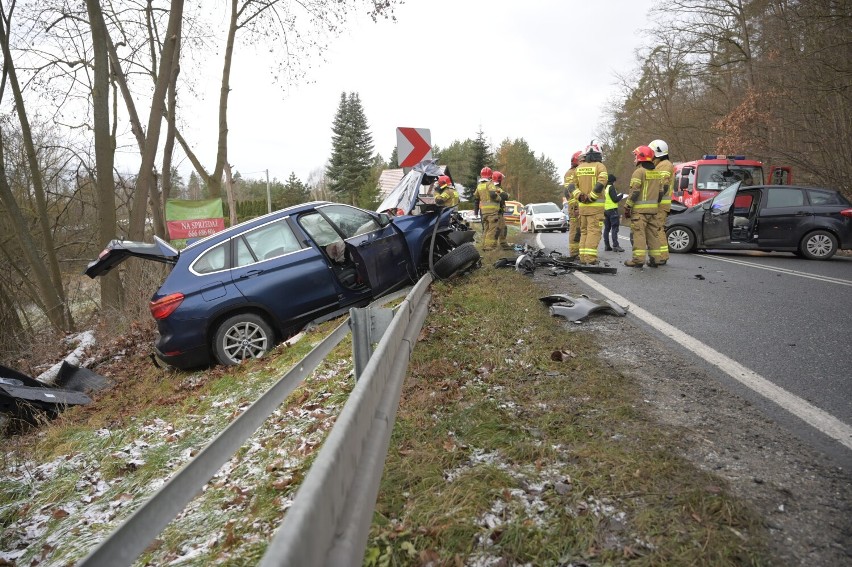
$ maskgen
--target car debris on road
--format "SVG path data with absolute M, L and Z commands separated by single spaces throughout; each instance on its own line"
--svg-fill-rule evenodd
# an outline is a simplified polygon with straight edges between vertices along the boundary
M 534 247 L 529 245 L 516 245 L 515 249 L 519 256 L 512 258 L 506 257 L 498 259 L 494 264 L 494 268 L 512 267 L 527 275 L 532 275 L 538 267 L 550 267 L 549 275 L 555 276 L 578 271 L 589 273 L 606 274 L 617 274 L 617 268 L 605 265 L 588 265 L 571 261 L 561 253 L 551 249 Z
M 584 294 L 578 297 L 575 297 L 564 294 L 554 294 L 539 298 L 540 300 L 550 306 L 550 312 L 552 316 L 556 316 L 563 317 L 573 322 L 580 321 L 587 317 L 592 313 L 600 311 L 623 317 L 627 315 L 627 310 L 613 301 L 608 299 L 592 299 Z

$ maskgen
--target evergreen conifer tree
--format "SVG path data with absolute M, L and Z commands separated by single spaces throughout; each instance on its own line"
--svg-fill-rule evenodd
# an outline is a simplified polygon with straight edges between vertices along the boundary
M 473 153 L 471 161 L 471 170 L 470 175 L 472 179 L 478 180 L 481 169 L 486 166 L 490 166 L 493 162 L 493 158 L 489 146 L 481 129 L 477 132 L 477 136 L 473 143 Z M 470 188 L 466 188 L 465 197 L 471 200 L 476 184 L 474 183 Z
M 341 93 L 338 109 L 332 127 L 332 153 L 326 172 L 330 190 L 341 200 L 355 205 L 365 185 L 369 182 L 373 156 L 373 141 L 358 93 L 354 93 Z

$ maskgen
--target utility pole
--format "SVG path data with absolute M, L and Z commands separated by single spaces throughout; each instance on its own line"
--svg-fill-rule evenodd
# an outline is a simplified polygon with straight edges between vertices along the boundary
M 271 197 L 269 179 L 268 167 L 266 170 L 266 183 L 267 197 L 268 213 L 272 213 L 271 202 Z

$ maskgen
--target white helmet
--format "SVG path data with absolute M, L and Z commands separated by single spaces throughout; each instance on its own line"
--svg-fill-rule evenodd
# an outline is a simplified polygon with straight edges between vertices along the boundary
M 652 141 L 649 145 L 654 152 L 655 157 L 661 157 L 669 154 L 669 152 L 667 143 L 665 141 L 658 139 Z

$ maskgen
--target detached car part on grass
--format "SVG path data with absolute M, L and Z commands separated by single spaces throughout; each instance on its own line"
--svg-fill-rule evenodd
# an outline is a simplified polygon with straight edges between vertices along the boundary
M 604 312 L 618 316 L 625 317 L 627 313 L 626 309 L 609 299 L 602 299 L 594 300 L 585 295 L 575 297 L 563 294 L 553 294 L 539 299 L 549 306 L 551 315 L 563 317 L 572 322 L 583 320 L 592 313 L 597 312 Z
M 28 422 L 35 422 L 39 414 L 54 417 L 67 406 L 88 404 L 92 401 L 88 393 L 105 388 L 109 383 L 108 379 L 84 368 L 63 361 L 55 380 L 55 385 L 47 384 L 13 369 L 0 365 L 0 412 Z
M 188 369 L 216 362 L 227 365 L 262 356 L 276 344 L 298 332 L 309 323 L 327 320 L 347 313 L 351 307 L 362 307 L 376 298 L 416 282 L 423 274 L 432 271 L 437 278 L 447 278 L 477 267 L 481 258 L 473 243 L 473 233 L 455 210 L 424 202 L 419 192 L 444 173 L 431 159 L 414 167 L 375 212 L 340 203 L 314 202 L 294 206 L 247 221 L 192 243 L 180 251 L 156 236 L 153 243 L 111 241 L 97 259 L 90 263 L 84 273 L 93 278 L 107 273 L 130 256 L 172 265 L 170 273 L 151 299 L 150 309 L 158 325 L 159 336 L 155 344 L 157 356 L 174 367 Z

